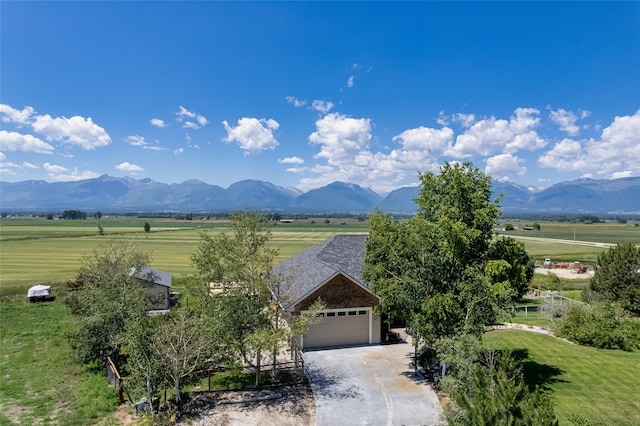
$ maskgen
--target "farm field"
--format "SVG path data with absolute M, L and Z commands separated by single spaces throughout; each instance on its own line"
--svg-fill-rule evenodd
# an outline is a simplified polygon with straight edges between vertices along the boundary
M 46 283 L 51 284 L 54 291 L 64 289 L 66 281 L 74 278 L 83 257 L 108 244 L 111 240 L 121 238 L 137 240 L 140 249 L 151 254 L 152 267 L 171 272 L 176 282 L 192 274 L 191 257 L 199 244 L 201 232 L 217 233 L 226 228 L 223 222 L 148 220 L 152 232 L 144 233 L 144 219 L 111 219 L 101 222 L 105 235 L 98 234 L 98 220 L 54 221 L 39 219 L 1 219 L 0 224 L 0 296 L 22 295 L 30 285 Z M 338 233 L 368 233 L 368 225 L 364 222 L 330 219 L 330 223 L 325 224 L 323 219 L 315 219 L 316 224 L 308 220 L 292 224 L 279 224 L 272 227 L 272 238 L 268 246 L 280 250 L 276 262 L 286 259 Z
M 223 221 L 212 221 L 110 217 L 105 219 L 69 220 L 65 221 L 25 218 L 4 218 L 0 220 L 0 296 L 18 295 L 24 293 L 30 285 L 46 283 L 51 284 L 54 290 L 64 289 L 66 281 L 74 277 L 82 258 L 115 238 L 137 239 L 140 249 L 151 253 L 152 267 L 172 272 L 176 283 L 192 274 L 190 257 L 194 252 L 199 242 L 201 232 L 219 232 L 226 227 Z M 522 239 L 531 257 L 538 261 L 550 256 L 554 261 L 594 263 L 598 254 L 606 248 L 580 244 L 579 241 L 613 242 L 627 241 L 640 242 L 640 227 L 615 224 L 559 224 L 544 222 L 541 231 L 520 231 L 521 237 L 536 236 L 531 238 Z M 331 218 L 327 224 L 322 218 L 296 220 L 294 224 L 275 224 L 272 229 L 273 234 L 269 246 L 279 250 L 278 261 L 288 258 L 338 233 L 368 233 L 367 222 Z M 573 245 L 570 241 L 555 242 L 551 240 L 569 236 L 573 237 L 574 229 L 578 243 Z M 144 221 L 150 222 L 152 232 L 144 233 Z M 517 233 L 505 232 L 501 234 L 519 238 Z M 99 225 L 103 227 L 104 235 L 99 234 Z
M 487 332 L 483 337 L 483 343 L 487 346 L 499 349 L 508 348 L 524 363 L 525 382 L 538 385 L 548 390 L 553 401 L 556 414 L 561 425 L 578 424 L 607 425 L 640 425 L 640 401 L 637 397 L 640 393 L 640 375 L 635 373 L 640 370 L 640 351 L 631 352 L 598 349 L 567 343 L 554 337 L 523 331 L 509 330 Z M 571 423 L 570 419 L 571 415 L 578 415 L 591 423 Z

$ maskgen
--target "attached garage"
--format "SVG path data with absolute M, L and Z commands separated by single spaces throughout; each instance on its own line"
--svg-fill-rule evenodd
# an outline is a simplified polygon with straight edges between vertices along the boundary
M 281 276 L 280 283 L 286 283 L 285 289 L 289 301 L 283 308 L 294 316 L 306 312 L 315 301 L 321 300 L 326 308 L 317 314 L 322 319 L 319 323 L 311 326 L 308 332 L 298 338 L 299 344 L 303 349 L 375 344 L 380 343 L 381 320 L 373 313 L 373 308 L 379 304 L 379 298 L 371 293 L 361 276 L 366 244 L 366 235 L 337 235 L 332 238 L 283 262 L 275 268 L 273 272 Z

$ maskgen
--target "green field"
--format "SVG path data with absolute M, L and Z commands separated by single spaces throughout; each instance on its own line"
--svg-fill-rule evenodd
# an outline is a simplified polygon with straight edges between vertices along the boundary
M 541 226 L 541 231 L 518 231 L 500 232 L 505 235 L 516 236 L 518 235 L 544 238 L 594 242 L 618 244 L 623 243 L 631 243 L 640 244 L 640 226 L 635 226 L 635 223 L 624 224 L 612 223 L 585 224 L 579 223 L 538 222 Z M 523 227 L 527 225 L 525 221 L 517 222 L 501 221 L 501 223 L 511 223 Z
M 144 219 L 125 219 L 58 221 L 39 219 L 1 219 L 0 224 L 0 296 L 22 295 L 31 284 L 51 283 L 55 292 L 64 289 L 66 281 L 74 278 L 83 257 L 106 245 L 114 238 L 137 239 L 140 249 L 151 254 L 152 267 L 172 273 L 176 282 L 189 276 L 193 272 L 190 258 L 199 244 L 201 232 L 219 233 L 225 225 L 219 222 L 149 220 L 152 232 L 144 233 Z M 323 219 L 316 219 L 314 224 L 310 220 L 298 221 L 294 224 L 279 224 L 272 227 L 273 234 L 268 246 L 278 249 L 279 253 L 276 262 L 286 259 L 338 233 L 367 233 L 368 229 L 366 222 L 329 219 L 331 223 L 325 224 Z M 98 223 L 102 224 L 105 235 L 98 234 Z
M 484 344 L 499 349 L 508 347 L 523 363 L 526 383 L 543 386 L 550 394 L 561 425 L 570 425 L 569 416 L 579 415 L 588 420 L 590 425 L 640 425 L 640 367 L 640 351 L 630 352 L 598 349 L 567 343 L 553 337 L 524 331 L 508 330 L 487 332 L 483 338 Z
M 115 390 L 109 387 L 102 366 L 89 370 L 83 366 L 70 362 L 71 350 L 66 334 L 71 322 L 71 313 L 61 301 L 39 304 L 30 304 L 24 301 L 0 303 L 0 373 L 0 425 L 18 424 L 22 425 L 47 424 L 81 425 L 95 424 L 101 419 L 110 416 L 118 406 L 118 399 Z

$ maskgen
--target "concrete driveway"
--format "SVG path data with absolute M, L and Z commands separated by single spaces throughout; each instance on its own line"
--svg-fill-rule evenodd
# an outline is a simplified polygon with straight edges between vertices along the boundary
M 429 385 L 425 383 L 421 376 L 414 374 L 413 369 L 410 365 L 413 355 L 413 347 L 405 342 L 393 345 L 382 345 L 309 351 L 304 354 L 311 385 L 316 402 L 316 426 L 359 425 L 439 425 L 442 410 L 436 395 Z

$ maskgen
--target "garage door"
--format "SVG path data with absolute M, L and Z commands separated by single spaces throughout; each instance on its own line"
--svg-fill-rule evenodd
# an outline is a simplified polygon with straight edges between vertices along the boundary
M 303 348 L 310 348 L 366 344 L 370 344 L 370 329 L 371 325 L 370 320 L 371 312 L 371 308 L 351 308 L 339 310 L 335 309 L 320 312 L 319 315 L 323 317 L 320 323 L 311 326 L 307 333 L 303 336 L 302 343 Z

